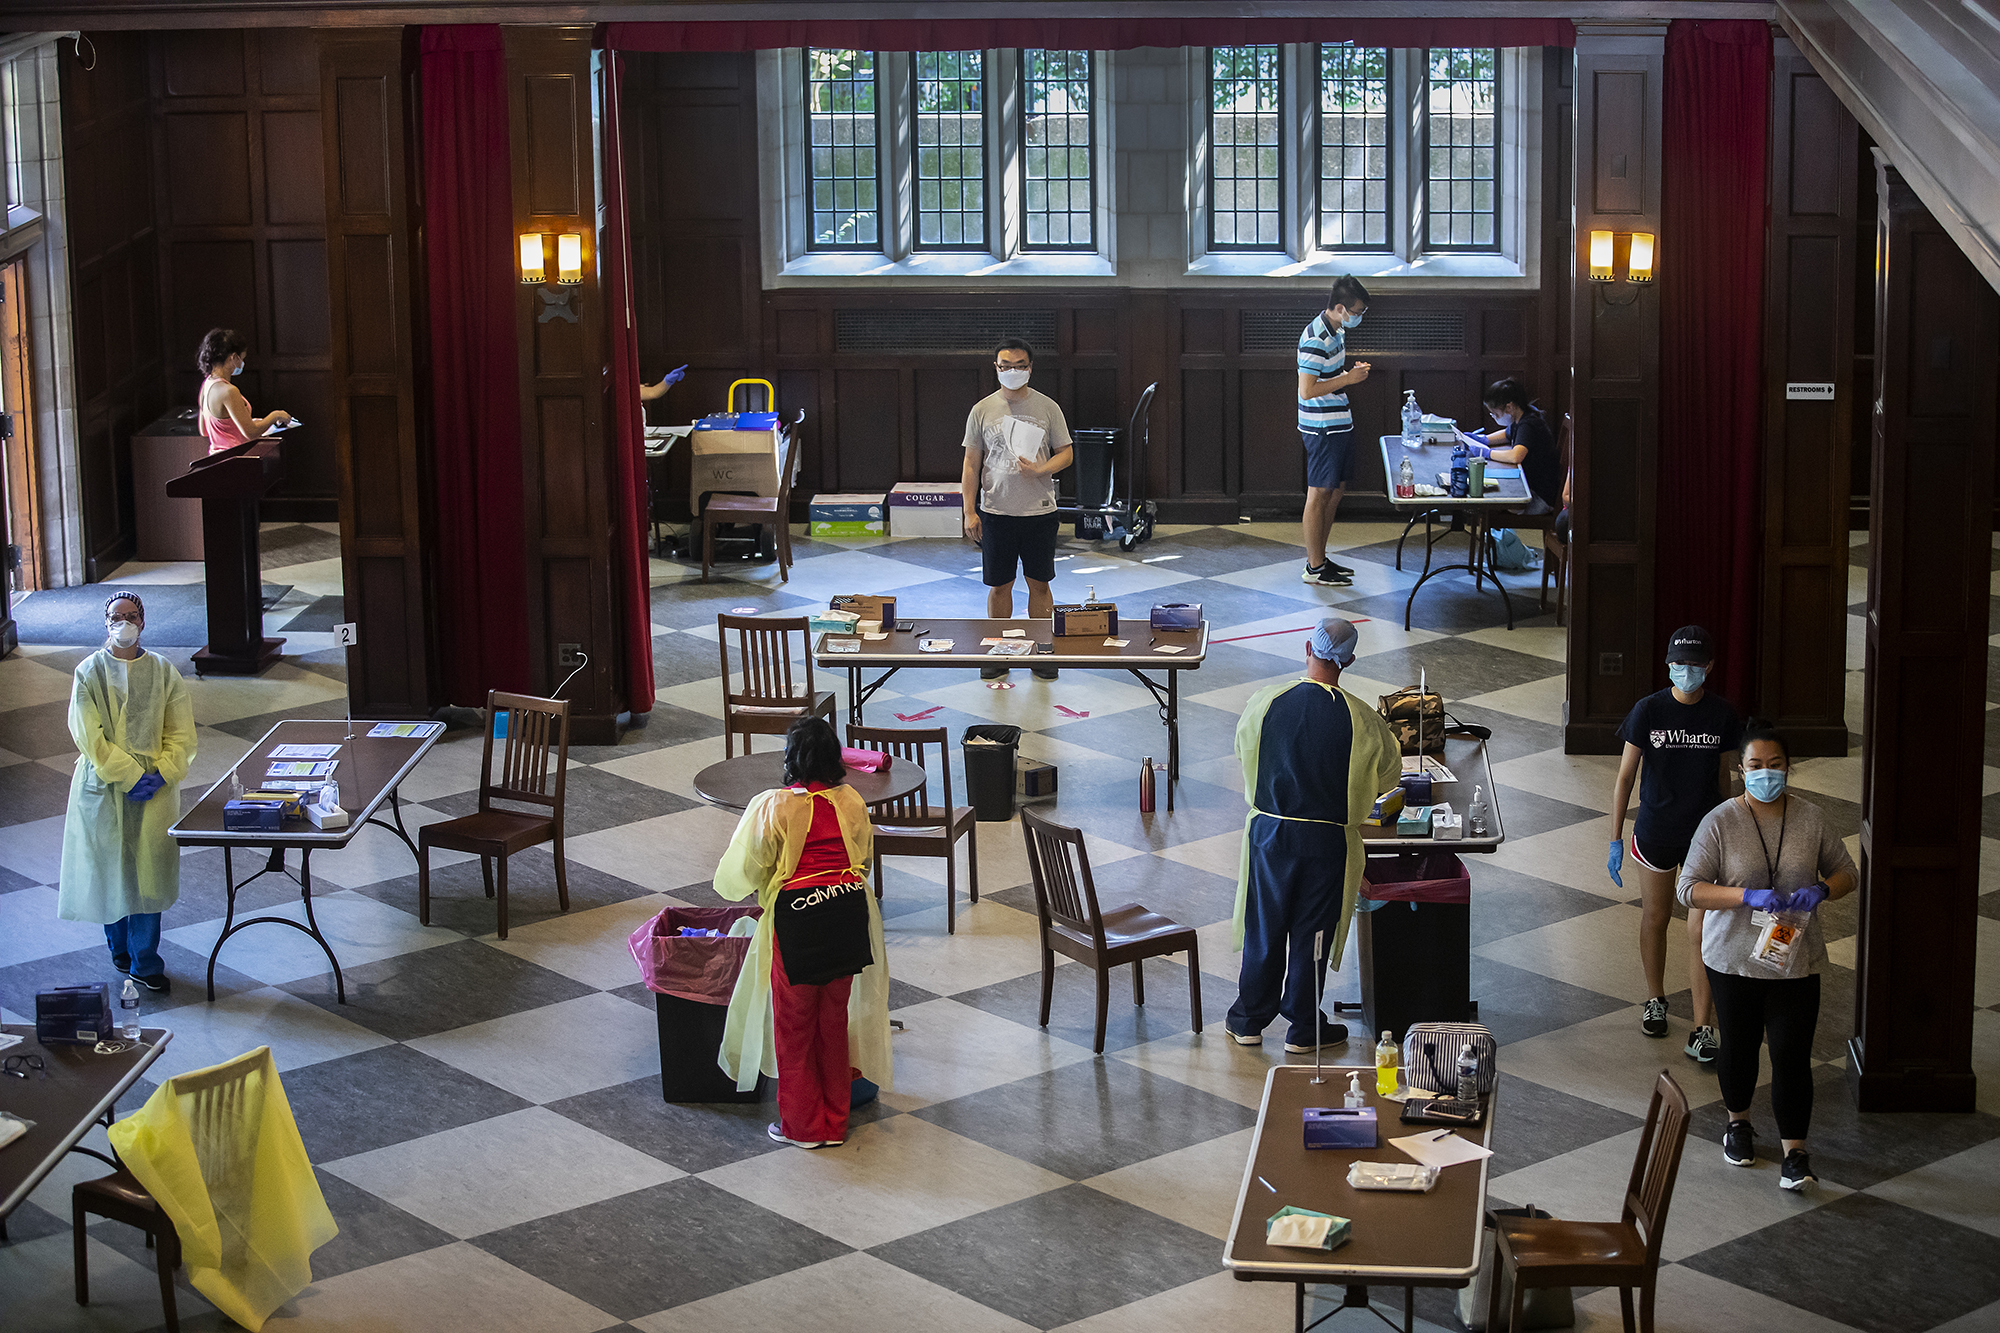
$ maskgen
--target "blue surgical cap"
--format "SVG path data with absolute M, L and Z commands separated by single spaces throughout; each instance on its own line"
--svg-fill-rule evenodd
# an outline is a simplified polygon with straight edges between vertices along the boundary
M 1330 617 L 1321 621 L 1313 630 L 1310 641 L 1310 650 L 1315 657 L 1345 667 L 1353 662 L 1359 634 L 1352 622 L 1336 617 Z

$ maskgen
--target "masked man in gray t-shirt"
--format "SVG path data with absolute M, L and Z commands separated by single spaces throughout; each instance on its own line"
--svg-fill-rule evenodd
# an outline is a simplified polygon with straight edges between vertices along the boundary
M 1071 438 L 1062 411 L 1054 401 L 1027 386 L 1032 370 L 1032 351 L 1024 341 L 1008 340 L 996 350 L 995 367 L 1001 387 L 974 405 L 966 426 L 962 477 L 966 536 L 981 547 L 983 580 L 989 590 L 988 616 L 1009 619 L 1013 613 L 1013 587 L 1017 566 L 1028 582 L 1028 616 L 1050 619 L 1054 602 L 1051 589 L 1058 524 L 1055 475 L 1072 462 Z M 1006 665 L 982 667 L 982 678 L 997 679 L 1008 674 Z M 1050 680 L 1058 674 L 1053 666 L 1036 666 L 1035 676 Z

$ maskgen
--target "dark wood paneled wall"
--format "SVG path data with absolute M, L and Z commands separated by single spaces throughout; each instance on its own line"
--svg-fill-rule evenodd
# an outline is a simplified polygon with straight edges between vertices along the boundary
M 259 414 L 283 406 L 307 424 L 281 442 L 283 477 L 259 509 L 266 520 L 328 520 L 340 490 L 331 428 L 329 295 L 318 45 L 310 29 L 271 29 L 157 33 L 150 42 L 155 206 L 160 235 L 160 302 L 170 401 L 193 406 L 200 386 L 195 351 L 209 327 L 234 327 L 250 341 L 239 386 Z
M 321 34 L 317 53 L 328 265 L 330 430 L 339 498 L 346 616 L 359 626 L 359 643 L 349 652 L 349 695 L 356 717 L 428 718 L 440 697 L 429 541 L 432 508 L 426 485 L 432 473 L 428 446 L 427 343 L 422 336 L 424 291 L 416 178 L 414 67 L 405 29 L 331 29 Z
M 1789 746 L 1800 755 L 1846 755 L 1845 674 L 1845 640 L 1849 563 L 1848 524 L 1851 433 L 1856 398 L 1872 400 L 1872 385 L 1854 383 L 1856 168 L 1860 129 L 1827 83 L 1787 38 L 1774 43 L 1771 114 L 1768 254 L 1766 276 L 1764 533 L 1757 711 L 1783 726 Z M 1787 383 L 1833 383 L 1832 401 L 1788 401 Z
M 75 45 L 58 43 L 62 101 L 64 172 L 69 235 L 79 474 L 85 578 L 99 581 L 134 553 L 136 538 L 130 443 L 133 432 L 151 422 L 167 402 L 158 305 L 158 244 L 153 201 L 147 37 L 119 32 L 95 39 L 96 57 L 89 70 L 77 60 Z
M 1655 688 L 1654 547 L 1660 357 L 1658 295 L 1651 285 L 1589 282 L 1588 235 L 1592 229 L 1659 234 L 1665 24 L 1618 26 L 1580 25 L 1576 54 L 1575 125 L 1575 228 L 1569 268 L 1573 299 L 1574 526 L 1565 750 L 1570 753 L 1615 753 L 1621 746 L 1614 732 L 1637 699 Z M 1662 238 L 1662 262 L 1668 262 L 1670 238 Z
M 613 513 L 610 472 L 604 298 L 596 279 L 594 165 L 590 28 L 506 28 L 515 232 L 578 233 L 584 238 L 583 283 L 566 288 L 582 315 L 578 321 L 538 318 L 544 304 L 536 292 L 517 285 L 531 680 L 537 692 L 553 691 L 571 669 L 559 663 L 558 644 L 578 644 L 590 661 L 563 692 L 572 702 L 572 740 L 579 744 L 614 744 L 622 701 L 622 670 L 612 564 Z
M 1861 1110 L 1971 1111 L 1976 1104 L 1972 1052 L 1981 835 L 1983 733 L 1989 663 L 1990 564 L 1996 444 L 2000 446 L 2000 298 L 1878 149 L 1874 416 L 1871 557 L 1866 635 L 1857 1034 L 1849 1042 L 1849 1072 Z

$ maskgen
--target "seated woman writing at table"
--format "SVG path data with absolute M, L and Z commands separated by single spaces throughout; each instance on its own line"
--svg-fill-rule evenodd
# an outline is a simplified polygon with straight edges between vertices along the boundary
M 1526 516 L 1557 512 L 1561 507 L 1564 484 L 1559 447 L 1554 434 L 1524 383 L 1508 377 L 1491 384 L 1483 395 L 1483 403 L 1499 429 L 1481 436 L 1468 434 L 1461 436 L 1475 457 L 1487 458 L 1491 463 L 1519 466 L 1531 498 L 1527 506 L 1513 512 Z

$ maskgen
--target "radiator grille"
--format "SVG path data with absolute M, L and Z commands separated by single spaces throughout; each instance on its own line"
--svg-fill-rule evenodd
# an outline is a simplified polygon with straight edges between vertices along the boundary
M 989 353 L 1004 339 L 1017 338 L 1029 343 L 1039 356 L 1056 351 L 1056 316 L 1053 310 L 1020 310 L 901 309 L 897 310 L 840 310 L 835 315 L 836 349 L 843 354 L 932 354 Z
M 1370 312 L 1362 327 L 1349 335 L 1346 346 L 1350 355 L 1393 353 L 1463 354 L 1465 347 L 1465 317 L 1463 312 L 1442 310 L 1409 312 Z M 1318 311 L 1244 311 L 1242 315 L 1243 354 L 1289 353 L 1296 349 L 1300 334 Z

